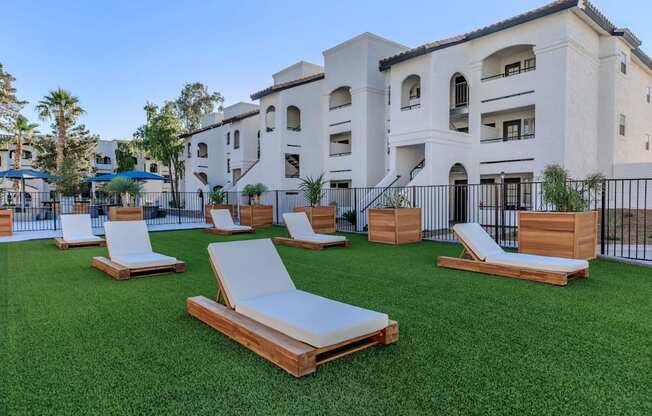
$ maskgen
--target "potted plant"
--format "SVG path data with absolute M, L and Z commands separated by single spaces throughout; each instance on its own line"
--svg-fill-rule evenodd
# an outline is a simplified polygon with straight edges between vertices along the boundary
M 209 203 L 205 207 L 205 220 L 207 224 L 212 224 L 212 217 L 210 212 L 214 209 L 227 209 L 233 216 L 233 207 L 229 204 L 224 203 L 226 199 L 227 193 L 219 189 L 216 189 L 209 193 Z
M 543 201 L 553 211 L 518 211 L 518 250 L 522 253 L 580 259 L 592 259 L 596 257 L 598 212 L 589 210 L 590 201 L 584 196 L 596 195 L 604 177 L 599 174 L 594 174 L 579 182 L 573 182 L 564 168 L 558 165 L 551 165 L 546 167 L 543 173 L 542 195 Z
M 103 189 L 105 192 L 118 194 L 122 203 L 122 207 L 109 207 L 109 220 L 116 221 L 142 220 L 144 219 L 143 208 L 141 207 L 130 206 L 131 199 L 141 194 L 142 190 L 142 184 L 129 178 L 119 176 L 112 179 L 109 183 L 105 185 Z
M 319 206 L 325 195 L 324 187 L 325 183 L 323 173 L 317 177 L 308 177 L 300 179 L 299 190 L 303 192 L 304 197 L 310 206 L 293 208 L 293 212 L 304 212 L 316 233 L 332 233 L 336 231 L 336 207 L 332 205 L 330 206 Z
M 381 208 L 371 208 L 367 210 L 368 214 L 368 241 L 391 244 L 402 244 L 422 241 L 422 221 L 421 208 L 412 208 L 408 199 L 400 191 L 395 191 L 385 196 Z
M 249 205 L 240 205 L 240 224 L 255 227 L 264 227 L 273 225 L 273 209 L 272 205 L 260 205 L 260 198 L 263 193 L 267 191 L 267 187 L 261 183 L 254 184 L 249 184 L 244 187 L 243 194 L 249 198 Z

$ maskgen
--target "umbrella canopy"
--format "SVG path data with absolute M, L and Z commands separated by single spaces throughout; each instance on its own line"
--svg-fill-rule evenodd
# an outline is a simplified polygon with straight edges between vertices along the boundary
M 158 175 L 144 171 L 133 170 L 131 171 L 121 172 L 114 174 L 109 174 L 101 175 L 89 178 L 88 179 L 89 182 L 106 182 L 111 180 L 116 177 L 126 177 L 135 180 L 160 180 L 164 181 L 166 179 L 162 176 Z
M 0 177 L 8 178 L 13 179 L 38 179 L 55 180 L 60 178 L 47 173 L 31 169 L 12 169 L 4 171 L 0 171 Z

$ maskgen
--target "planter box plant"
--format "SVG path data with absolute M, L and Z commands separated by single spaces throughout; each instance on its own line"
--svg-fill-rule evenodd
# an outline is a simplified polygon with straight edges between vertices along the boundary
M 210 203 L 205 206 L 205 223 L 213 225 L 211 214 L 211 210 L 225 209 L 229 210 L 232 217 L 233 215 L 233 206 L 229 204 L 224 204 L 226 197 L 226 193 L 219 190 L 213 190 L 209 195 L 209 199 Z
M 239 210 L 240 224 L 250 226 L 255 228 L 273 226 L 273 205 L 260 205 L 260 197 L 268 188 L 262 183 L 255 184 L 257 185 L 247 184 L 243 190 L 243 194 L 249 198 L 249 205 L 241 205 Z
M 122 207 L 116 206 L 109 208 L 109 221 L 131 221 L 144 220 L 144 212 L 142 207 L 130 207 L 129 202 L 132 197 L 134 198 L 141 194 L 143 185 L 140 183 L 129 178 L 121 177 L 114 177 L 108 184 L 104 186 L 103 190 L 108 193 L 116 193 L 120 195 L 120 199 L 122 203 Z
M 12 226 L 13 228 L 13 211 L 10 209 L 0 209 L 0 236 L 13 236 Z
M 421 208 L 411 208 L 409 203 L 404 196 L 397 192 L 392 195 L 386 197 L 382 208 L 371 208 L 367 210 L 368 216 L 368 241 L 389 244 L 404 244 L 422 241 L 422 219 Z
M 302 207 L 297 207 L 292 210 L 295 212 L 304 212 L 312 226 L 313 230 L 317 233 L 334 233 L 336 230 L 336 206 L 319 206 L 323 198 L 325 193 L 323 189 L 324 185 L 323 174 L 315 178 L 309 177 L 300 179 L 299 189 L 303 192 L 305 198 L 310 206 Z
M 587 196 L 595 195 L 598 188 L 604 178 L 600 175 L 593 175 L 579 183 L 571 183 L 566 170 L 557 165 L 551 165 L 544 170 L 543 193 L 543 201 L 549 206 L 553 207 L 556 211 L 552 212 L 520 211 L 518 215 L 518 249 L 520 253 L 588 260 L 596 258 L 598 211 L 587 211 L 589 204 Z

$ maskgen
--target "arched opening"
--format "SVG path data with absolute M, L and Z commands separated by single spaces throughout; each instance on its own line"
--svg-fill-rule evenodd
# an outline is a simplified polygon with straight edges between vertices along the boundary
M 192 157 L 191 154 L 191 143 L 187 143 L 187 158 L 191 158 Z
M 451 190 L 450 201 L 451 201 L 450 212 L 450 216 L 452 224 L 459 223 L 463 223 L 467 222 L 468 216 L 468 176 L 465 167 L 460 163 L 455 163 L 451 168 L 449 172 L 449 182 Z
M 329 99 L 329 109 L 333 110 L 351 105 L 352 103 L 352 99 L 350 91 L 350 87 L 340 87 L 331 92 Z
M 410 110 L 415 109 L 420 107 L 421 86 L 420 81 L 420 77 L 417 75 L 411 75 L 403 80 L 401 91 L 401 110 Z
M 469 87 L 466 78 L 460 73 L 456 73 L 451 77 L 450 84 L 450 95 L 449 99 L 450 103 L 450 107 L 449 126 L 450 130 L 466 133 L 470 132 L 469 131 Z
M 482 81 L 484 82 L 502 78 L 509 77 L 532 71 L 536 69 L 536 58 L 534 52 L 534 46 L 526 44 L 524 45 L 515 45 L 498 50 L 484 59 L 482 63 Z
M 266 110 L 265 119 L 265 124 L 267 133 L 268 132 L 270 132 L 274 131 L 275 127 L 275 107 L 273 106 L 269 106 Z
M 156 163 L 151 163 L 149 169 L 150 173 L 158 173 L 158 167 Z
M 286 117 L 287 129 L 294 131 L 301 131 L 301 116 L 299 108 L 295 106 L 288 106 L 287 108 Z
M 235 130 L 234 135 L 234 140 L 233 145 L 234 149 L 239 149 L 240 147 L 240 134 L 239 130 Z
M 198 143 L 197 148 L 197 157 L 200 158 L 207 158 L 208 156 L 208 147 L 206 143 L 200 142 L 202 143 Z
M 199 173 L 195 173 L 195 175 L 200 181 L 203 185 L 206 185 L 208 182 L 207 174 L 203 172 L 197 172 Z

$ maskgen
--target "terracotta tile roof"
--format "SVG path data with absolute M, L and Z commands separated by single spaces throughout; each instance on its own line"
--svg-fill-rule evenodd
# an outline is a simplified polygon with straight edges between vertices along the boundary
M 632 32 L 627 29 L 618 28 L 614 25 L 592 4 L 588 1 L 576 0 L 558 0 L 541 7 L 464 34 L 425 44 L 379 61 L 379 68 L 382 72 L 393 65 L 437 50 L 446 48 L 494 33 L 546 16 L 582 5 L 581 10 L 598 25 L 613 36 L 621 36 L 634 47 L 634 53 L 652 69 L 650 58 L 637 47 L 642 43 Z
M 206 131 L 228 124 L 254 116 L 259 114 L 260 110 L 256 109 L 243 113 L 242 113 L 224 120 L 223 121 L 206 126 L 181 135 L 178 137 L 185 138 Z
M 256 100 L 273 93 L 305 84 L 323 79 L 326 75 L 323 73 L 318 73 L 312 75 L 295 80 L 283 83 L 276 84 L 264 89 L 251 94 L 250 98 L 253 100 Z

